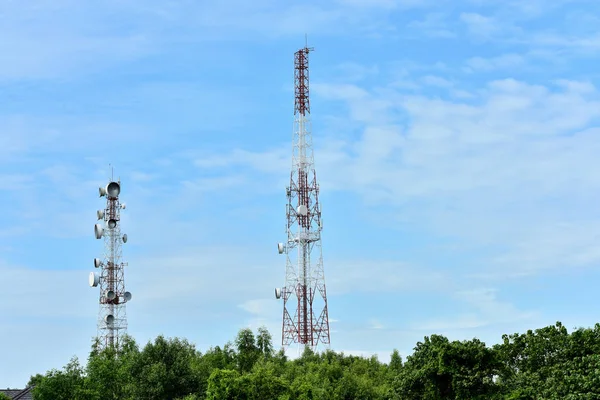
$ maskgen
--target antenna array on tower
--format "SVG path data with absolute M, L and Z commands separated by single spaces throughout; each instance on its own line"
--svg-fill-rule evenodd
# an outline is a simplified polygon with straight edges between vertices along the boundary
M 322 228 L 321 213 L 318 197 L 319 191 L 314 164 L 310 118 L 309 80 L 308 55 L 313 49 L 306 46 L 295 53 L 295 115 L 292 166 L 290 184 L 287 190 L 287 243 L 278 243 L 278 253 L 286 255 L 286 266 L 285 287 L 275 290 L 276 299 L 283 297 L 282 345 L 287 346 L 296 343 L 315 349 L 319 342 L 330 345 L 330 335 L 326 292 L 321 243 L 321 232 Z
M 122 261 L 122 243 L 127 243 L 127 234 L 121 235 L 120 224 L 120 212 L 126 208 L 125 204 L 119 202 L 120 187 L 120 180 L 116 182 L 111 180 L 110 184 L 99 188 L 100 197 L 106 197 L 106 205 L 105 209 L 97 211 L 97 218 L 100 222 L 95 224 L 94 231 L 96 239 L 104 239 L 104 257 L 94 259 L 94 267 L 101 272 L 90 272 L 89 283 L 91 287 L 100 287 L 100 294 L 99 299 L 100 307 L 98 321 L 98 340 L 101 348 L 118 346 L 120 336 L 126 332 L 127 326 L 125 303 L 131 300 L 132 296 L 130 292 L 125 291 L 124 274 L 124 268 L 127 264 Z

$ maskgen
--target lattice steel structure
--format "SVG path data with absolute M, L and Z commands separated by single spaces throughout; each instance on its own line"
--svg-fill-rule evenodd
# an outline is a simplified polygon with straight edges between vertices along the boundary
M 100 197 L 106 197 L 106 208 L 97 211 L 97 219 L 103 223 L 97 223 L 94 230 L 96 239 L 104 239 L 104 253 L 102 258 L 94 258 L 94 267 L 100 269 L 100 273 L 90 272 L 89 283 L 92 287 L 100 287 L 99 301 L 100 306 L 97 325 L 98 329 L 97 335 L 99 342 L 100 348 L 113 347 L 118 347 L 120 338 L 126 333 L 127 325 L 126 309 L 125 304 L 132 299 L 131 292 L 125 291 L 124 268 L 128 264 L 122 261 L 122 244 L 127 242 L 127 234 L 121 235 L 120 218 L 120 212 L 125 208 L 125 204 L 120 203 L 119 196 L 121 187 L 119 181 L 111 181 L 108 185 L 99 188 Z
M 294 342 L 314 349 L 319 343 L 330 345 L 329 321 L 321 242 L 322 223 L 320 206 L 318 198 L 319 191 L 314 164 L 310 118 L 309 81 L 308 54 L 314 49 L 306 46 L 295 53 L 295 114 L 291 178 L 287 193 L 288 203 L 286 208 L 287 222 L 286 226 L 287 242 L 278 244 L 278 253 L 286 255 L 286 266 L 285 287 L 275 290 L 276 299 L 283 297 L 282 345 L 287 347 Z

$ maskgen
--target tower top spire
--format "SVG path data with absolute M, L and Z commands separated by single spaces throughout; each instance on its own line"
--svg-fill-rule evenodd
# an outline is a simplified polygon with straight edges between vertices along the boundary
M 295 52 L 294 61 L 294 66 L 295 74 L 294 72 L 295 94 L 295 107 L 294 114 L 298 114 L 303 115 L 310 114 L 309 82 L 309 61 L 308 54 L 315 49 L 307 46 Z

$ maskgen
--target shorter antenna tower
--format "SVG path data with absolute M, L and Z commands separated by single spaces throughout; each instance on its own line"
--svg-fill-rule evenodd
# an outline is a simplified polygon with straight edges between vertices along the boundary
M 100 307 L 98 319 L 98 331 L 97 336 L 101 348 L 114 347 L 119 345 L 119 339 L 126 332 L 127 322 L 125 304 L 132 299 L 131 292 L 125 291 L 124 268 L 127 264 L 122 261 L 122 244 L 127 242 L 127 234 L 121 235 L 120 222 L 120 212 L 126 208 L 125 203 L 120 203 L 119 198 L 121 186 L 120 180 L 116 181 L 112 180 L 105 186 L 99 188 L 100 197 L 106 197 L 106 208 L 97 211 L 97 219 L 103 222 L 95 224 L 94 231 L 96 239 L 104 238 L 104 257 L 94 259 L 94 267 L 100 270 L 100 272 L 91 272 L 89 276 L 89 286 L 94 287 L 100 287 L 100 294 L 99 299 Z

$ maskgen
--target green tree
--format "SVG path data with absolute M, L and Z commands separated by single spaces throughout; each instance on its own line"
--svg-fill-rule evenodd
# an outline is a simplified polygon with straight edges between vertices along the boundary
M 412 399 L 434 400 L 441 399 L 487 399 L 497 391 L 493 381 L 493 376 L 497 373 L 500 364 L 497 360 L 494 351 L 486 347 L 484 343 L 476 339 L 460 342 L 456 341 L 452 342 L 440 335 L 433 335 L 425 338 L 424 342 L 417 343 L 414 354 L 408 357 L 400 375 L 396 382 L 396 393 L 401 397 Z
M 237 352 L 238 368 L 242 373 L 250 371 L 260 355 L 260 350 L 257 346 L 253 332 L 248 327 L 239 331 L 235 341 Z
M 210 370 L 217 369 L 231 369 L 235 368 L 236 364 L 236 355 L 232 347 L 231 343 L 227 343 L 223 348 L 217 346 L 208 350 L 202 356 L 202 360 L 206 363 Z
M 502 363 L 499 374 L 500 380 L 500 390 L 510 398 L 521 399 L 535 398 L 550 376 L 555 365 L 566 360 L 566 353 L 569 337 L 567 329 L 558 321 L 555 325 L 535 330 L 529 330 L 524 334 L 502 335 L 503 343 L 499 345 L 494 346 L 497 356 Z
M 498 386 L 507 399 L 536 399 L 540 397 L 549 399 L 590 398 L 600 395 L 600 380 L 598 376 L 598 356 L 600 349 L 600 325 L 596 324 L 593 329 L 577 329 L 569 335 L 568 330 L 558 321 L 555 325 L 528 331 L 524 334 L 503 335 L 503 343 L 494 347 L 503 364 L 500 374 Z
M 228 370 L 216 369 L 211 374 L 208 380 L 206 395 L 206 400 L 233 400 L 241 398 L 242 388 L 238 387 L 240 375 L 237 370 Z
M 289 382 L 284 378 L 278 375 L 278 369 L 275 362 L 263 360 L 257 362 L 254 366 L 251 373 L 244 376 L 245 380 L 239 382 L 243 384 L 244 390 L 246 395 L 249 400 L 276 399 L 280 396 L 286 394 L 289 390 Z
M 268 358 L 272 356 L 274 352 L 272 342 L 272 337 L 268 330 L 264 327 L 258 327 L 258 334 L 256 340 L 257 348 L 264 356 Z
M 158 336 L 153 343 L 149 342 L 133 361 L 131 368 L 133 395 L 137 399 L 141 398 L 149 400 L 169 400 L 195 393 L 200 385 L 197 379 L 198 375 L 194 371 L 195 360 L 198 355 L 193 345 L 184 340 L 178 339 L 166 339 L 162 336 Z
M 316 353 L 307 347 L 299 358 L 290 362 L 282 350 L 273 352 L 270 333 L 261 327 L 255 337 L 250 329 L 241 329 L 235 339 L 235 350 L 229 342 L 223 347 L 216 346 L 201 354 L 187 340 L 158 337 L 140 350 L 133 339 L 124 338 L 118 348 L 102 350 L 94 345 L 84 369 L 75 357 L 61 370 L 53 369 L 45 374 L 32 376 L 29 385 L 35 385 L 34 395 L 37 400 L 51 399 L 88 400 L 110 399 L 135 400 L 139 399 L 190 400 L 217 399 L 335 400 L 350 399 L 447 400 L 454 399 L 487 400 L 530 399 L 567 400 L 600 398 L 600 323 L 591 328 L 578 328 L 570 334 L 562 324 L 557 324 L 521 334 L 503 335 L 503 343 L 490 348 L 477 339 L 451 342 L 443 336 L 433 335 L 416 344 L 413 354 L 404 362 L 397 351 L 393 351 L 389 364 L 383 364 L 374 356 L 368 358 L 327 351 Z
M 131 373 L 139 355 L 139 350 L 134 340 L 130 336 L 125 336 L 117 348 L 108 347 L 100 351 L 97 346 L 93 346 L 87 365 L 86 387 L 95 394 L 95 399 L 111 399 L 120 400 L 133 398 L 135 391 L 133 383 L 131 379 Z
M 43 378 L 38 380 L 37 384 L 33 391 L 34 398 L 37 400 L 51 400 L 62 399 L 83 400 L 88 399 L 92 394 L 84 387 L 85 381 L 83 371 L 77 357 L 73 357 L 67 365 L 61 370 L 54 369 L 48 372 Z
M 390 362 L 389 366 L 390 370 L 394 372 L 395 373 L 399 373 L 401 370 L 403 365 L 402 360 L 402 358 L 399 353 L 397 349 L 394 349 L 392 353 Z
M 27 384 L 27 388 L 28 387 L 36 386 L 44 377 L 43 375 L 38 373 L 38 374 L 31 376 Z

